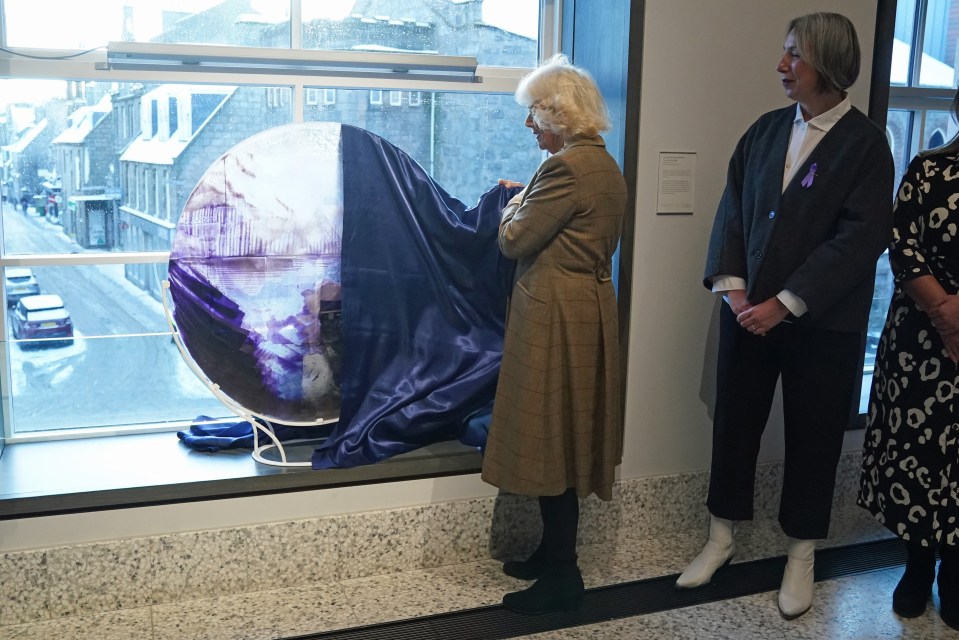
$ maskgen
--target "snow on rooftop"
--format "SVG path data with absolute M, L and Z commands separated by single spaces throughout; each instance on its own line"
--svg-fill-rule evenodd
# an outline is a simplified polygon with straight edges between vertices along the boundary
M 13 143 L 2 147 L 3 150 L 13 153 L 22 153 L 40 134 L 46 128 L 48 121 L 44 118 Z
M 178 115 L 181 119 L 176 127 L 170 124 L 168 136 L 142 131 L 138 137 L 134 139 L 120 157 L 120 162 L 134 162 L 161 165 L 172 165 L 179 156 L 202 129 L 204 123 L 220 109 L 223 103 L 237 88 L 229 86 L 203 86 L 166 84 L 152 90 L 141 97 L 144 114 L 150 114 L 150 101 L 166 102 L 170 98 L 176 98 L 181 106 Z M 207 118 L 195 130 L 182 134 L 178 131 L 178 127 L 187 125 L 189 119 L 186 114 L 186 107 L 190 102 L 190 97 L 199 94 L 212 94 L 221 96 L 220 103 Z M 158 123 L 159 129 L 164 130 L 163 124 Z
M 90 106 L 82 106 L 68 116 L 68 127 L 53 140 L 52 144 L 69 143 L 77 144 L 83 142 L 93 129 L 112 108 L 112 104 L 110 95 L 104 95 L 97 104 Z

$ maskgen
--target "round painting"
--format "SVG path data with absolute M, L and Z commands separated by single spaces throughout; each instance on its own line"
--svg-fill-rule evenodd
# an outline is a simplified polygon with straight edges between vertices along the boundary
M 274 128 L 249 138 L 220 157 L 208 168 L 185 204 L 174 235 L 169 272 L 174 321 L 188 353 L 205 376 L 246 412 L 282 424 L 312 424 L 336 419 L 340 408 L 341 298 L 340 274 L 343 206 L 340 125 L 332 123 L 304 123 Z

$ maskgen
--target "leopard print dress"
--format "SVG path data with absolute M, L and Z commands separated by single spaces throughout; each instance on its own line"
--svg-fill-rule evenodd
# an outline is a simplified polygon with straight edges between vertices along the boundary
M 956 408 L 959 371 L 946 353 L 942 340 L 928 317 L 901 288 L 901 282 L 925 275 L 933 275 L 950 295 L 959 290 L 959 155 L 930 155 L 913 159 L 900 185 L 895 210 L 895 228 L 889 255 L 896 286 L 878 348 L 867 418 L 858 504 L 871 512 L 883 525 L 903 539 L 927 546 L 959 544 L 959 427 Z

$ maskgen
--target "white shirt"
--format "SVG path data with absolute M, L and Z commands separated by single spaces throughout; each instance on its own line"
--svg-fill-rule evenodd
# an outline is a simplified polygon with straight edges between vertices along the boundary
M 794 118 L 785 160 L 782 188 L 783 192 L 795 175 L 798 168 L 802 166 L 811 153 L 826 134 L 851 108 L 848 93 L 838 105 L 818 116 L 807 121 L 803 117 L 800 105 L 796 103 L 796 114 Z M 807 311 L 807 306 L 803 300 L 785 288 L 775 296 L 794 316 L 799 317 Z M 741 277 L 722 275 L 712 278 L 712 292 L 721 293 L 735 289 L 746 289 L 746 281 Z

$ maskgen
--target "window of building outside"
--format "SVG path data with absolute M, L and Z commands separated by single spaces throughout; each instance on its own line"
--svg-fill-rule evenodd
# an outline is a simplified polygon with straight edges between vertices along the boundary
M 205 169 L 237 143 L 265 129 L 295 122 L 324 120 L 355 125 L 381 135 L 411 155 L 451 194 L 470 205 L 504 176 L 529 177 L 543 157 L 535 145 L 502 145 L 503 140 L 525 139 L 524 114 L 511 95 L 520 78 L 555 46 L 540 39 L 540 17 L 559 10 L 558 0 L 255 0 L 240 3 L 220 0 L 98 0 L 96 12 L 77 0 L 3 0 L 0 37 L 7 76 L 0 77 L 0 268 L 29 267 L 40 292 L 60 295 L 75 329 L 72 342 L 49 342 L 16 332 L 9 305 L 1 315 L 7 346 L 0 372 L 10 401 L 2 403 L 4 434 L 8 443 L 185 428 L 199 416 L 234 418 L 187 366 L 176 347 L 161 301 L 170 249 L 180 210 Z M 172 50 L 194 44 L 288 49 L 293 58 L 307 50 L 372 51 L 383 53 L 477 56 L 480 68 L 499 68 L 482 82 L 261 74 L 251 69 L 212 77 L 200 72 L 105 70 L 107 42 L 161 43 Z M 382 104 L 385 90 L 393 101 L 405 92 L 419 109 L 370 108 Z M 7 305 L 28 291 L 5 279 Z
M 951 113 L 951 103 L 957 87 L 957 49 L 959 45 L 959 3 L 952 0 L 898 0 L 890 79 L 890 93 L 886 132 L 893 155 L 898 182 L 912 158 L 921 150 L 937 147 L 952 139 L 957 134 L 957 125 Z M 885 321 L 894 286 L 888 259 L 885 254 L 878 262 L 876 285 L 868 328 L 863 387 L 859 411 L 864 412 L 868 409 L 868 396 L 879 338 Z

